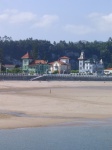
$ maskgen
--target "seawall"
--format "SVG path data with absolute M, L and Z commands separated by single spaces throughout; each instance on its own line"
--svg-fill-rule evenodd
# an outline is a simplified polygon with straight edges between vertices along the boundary
M 62 74 L 46 74 L 39 76 L 41 75 L 36 75 L 20 74 L 0 74 L 0 80 L 29 80 L 34 81 L 38 80 L 37 81 L 39 80 L 44 81 L 48 80 L 53 81 L 112 81 L 112 76 L 98 76 L 94 75 L 96 76 L 92 75 L 78 75 Z

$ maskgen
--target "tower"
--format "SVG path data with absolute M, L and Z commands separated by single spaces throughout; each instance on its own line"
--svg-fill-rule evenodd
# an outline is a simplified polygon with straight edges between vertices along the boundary
M 65 56 L 61 57 L 60 57 L 59 61 L 60 59 L 60 61 L 65 63 L 68 64 L 69 64 L 69 57 Z
M 78 57 L 79 63 L 79 73 L 82 73 L 86 71 L 84 71 L 85 69 L 84 65 L 85 67 L 85 61 L 84 63 L 85 59 L 85 55 L 84 52 L 81 52 L 81 54 L 79 58 Z
M 31 63 L 32 59 L 28 52 L 23 56 L 22 56 L 21 60 L 22 58 L 22 69 L 24 72 L 28 72 L 30 61 Z

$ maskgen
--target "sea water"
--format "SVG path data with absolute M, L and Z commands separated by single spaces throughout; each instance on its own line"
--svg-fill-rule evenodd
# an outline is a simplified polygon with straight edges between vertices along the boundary
M 34 128 L 18 129 L 4 130 L 0 130 L 0 150 L 112 150 L 112 126 L 58 126 L 56 127 L 50 127 Z

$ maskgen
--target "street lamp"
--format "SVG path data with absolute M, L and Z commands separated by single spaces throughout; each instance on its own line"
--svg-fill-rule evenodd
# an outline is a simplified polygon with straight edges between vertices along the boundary
M 8 69 L 9 68 L 6 68 L 6 74 Z

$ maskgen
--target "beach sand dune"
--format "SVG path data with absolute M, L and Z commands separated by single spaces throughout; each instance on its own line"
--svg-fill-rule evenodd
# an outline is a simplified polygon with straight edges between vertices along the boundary
M 34 127 L 52 125 L 56 125 L 73 121 L 79 119 L 79 120 L 84 119 L 90 119 L 92 118 L 97 119 L 112 118 L 112 82 L 108 82 L 100 81 L 99 82 L 93 81 L 87 81 L 89 82 L 83 81 L 1 81 L 0 84 L 0 127 L 1 129 L 5 128 Z

